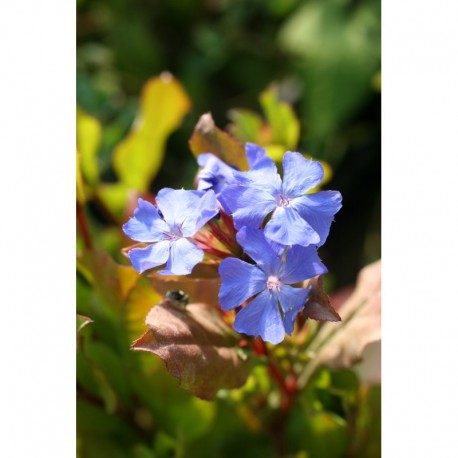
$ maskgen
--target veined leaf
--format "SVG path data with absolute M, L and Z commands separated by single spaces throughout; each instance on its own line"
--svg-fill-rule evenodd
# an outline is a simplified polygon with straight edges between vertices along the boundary
M 132 349 L 150 352 L 160 357 L 164 362 L 169 373 L 180 380 L 180 385 L 202 399 L 213 400 L 218 390 L 222 388 L 230 389 L 241 387 L 245 382 L 251 369 L 251 358 L 244 358 L 239 351 L 238 344 L 241 337 L 225 324 L 216 308 L 204 303 L 196 303 L 185 306 L 178 306 L 166 299 L 152 308 L 146 319 L 149 329 L 146 333 L 133 343 Z

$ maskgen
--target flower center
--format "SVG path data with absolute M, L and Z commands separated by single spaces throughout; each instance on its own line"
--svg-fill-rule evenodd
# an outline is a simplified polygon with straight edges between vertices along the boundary
M 178 227 L 173 227 L 170 232 L 165 233 L 166 240 L 173 241 L 183 237 L 183 235 L 180 228 Z
M 280 280 L 277 277 L 273 276 L 269 276 L 266 284 L 268 289 L 272 291 L 279 291 L 281 284 Z
M 281 194 L 280 193 L 277 197 L 277 206 L 282 207 L 288 207 L 290 203 L 290 200 L 285 196 Z

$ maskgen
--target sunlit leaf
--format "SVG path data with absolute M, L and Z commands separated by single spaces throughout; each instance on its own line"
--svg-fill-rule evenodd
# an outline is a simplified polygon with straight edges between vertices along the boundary
M 80 153 L 76 152 L 76 190 L 77 202 L 82 205 L 84 205 L 86 199 L 85 197 L 84 184 L 81 169 L 81 158 Z
M 218 305 L 218 295 L 221 284 L 221 279 L 218 273 L 218 266 L 201 263 L 196 265 L 190 275 L 182 276 L 169 276 L 159 275 L 154 272 L 148 276 L 155 290 L 164 297 L 168 291 L 181 290 L 188 295 L 190 303 L 195 302 L 203 302 L 212 305 Z
M 242 170 L 248 170 L 248 165 L 247 160 L 245 155 L 244 146 L 241 142 L 224 131 L 216 127 L 213 118 L 209 112 L 201 116 L 189 141 L 189 148 L 196 158 L 201 153 L 213 153 L 225 162 Z
M 153 287 L 148 278 L 144 277 L 140 277 L 137 283 L 130 291 L 126 298 L 123 308 L 123 315 L 125 322 L 127 331 L 130 338 L 134 338 L 144 331 L 145 325 L 145 318 L 152 306 L 158 303 L 163 298 Z
M 82 173 L 87 183 L 91 185 L 97 184 L 99 177 L 99 170 L 97 160 L 97 154 L 101 140 L 102 129 L 98 120 L 88 114 L 78 106 L 76 119 L 77 123 L 76 133 L 77 139 L 77 148 L 80 154 L 81 160 L 80 159 Z
M 271 132 L 270 128 L 264 128 L 265 125 L 262 118 L 256 113 L 250 110 L 244 109 L 233 109 L 228 112 L 228 118 L 233 122 L 229 126 L 229 132 L 238 139 L 243 142 L 252 142 L 260 145 L 271 140 Z M 264 140 L 262 137 L 262 133 L 267 130 Z
M 277 86 L 273 85 L 260 94 L 260 102 L 273 133 L 272 143 L 283 145 L 288 150 L 295 150 L 299 139 L 300 125 L 298 120 L 291 106 L 288 104 L 279 100 L 278 95 L 278 91 Z
M 301 375 L 299 383 L 303 386 L 317 368 L 324 365 L 334 368 L 350 367 L 361 360 L 363 352 L 368 344 L 381 339 L 381 260 L 367 266 L 360 272 L 354 293 L 349 298 L 338 311 L 343 321 L 336 323 L 325 323 L 315 337 L 307 349 L 312 358 Z
M 124 302 L 128 295 L 139 279 L 138 273 L 130 266 L 125 266 L 117 264 L 109 255 L 101 250 L 95 249 L 90 250 L 84 250 L 77 255 L 78 267 L 81 269 L 82 273 L 90 276 L 89 280 L 93 285 L 95 289 L 106 301 L 109 305 L 115 309 L 119 309 Z
M 225 324 L 216 308 L 203 303 L 196 303 L 181 307 L 174 305 L 167 299 L 152 308 L 146 320 L 150 329 L 132 345 L 132 349 L 148 351 L 160 357 L 164 362 L 169 372 L 180 381 L 180 385 L 202 399 L 213 400 L 219 388 L 225 388 L 229 389 L 241 387 L 245 382 L 251 368 L 251 362 L 249 358 L 243 358 L 238 350 L 238 343 L 241 337 Z
M 113 216 L 120 220 L 122 217 L 129 197 L 129 193 L 134 192 L 129 186 L 121 182 L 116 183 L 104 183 L 99 185 L 97 189 L 98 196 L 104 205 Z
M 140 102 L 140 112 L 127 138 L 118 145 L 114 152 L 113 165 L 121 182 L 127 186 L 140 191 L 146 191 L 152 179 L 157 173 L 162 162 L 167 138 L 181 123 L 186 113 L 190 110 L 191 104 L 190 99 L 181 85 L 170 73 L 164 72 L 159 76 L 151 79 L 143 86 Z

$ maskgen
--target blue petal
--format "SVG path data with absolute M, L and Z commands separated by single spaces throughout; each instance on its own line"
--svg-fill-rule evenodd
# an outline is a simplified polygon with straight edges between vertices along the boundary
M 161 241 L 144 248 L 134 248 L 128 252 L 128 256 L 135 270 L 141 273 L 149 269 L 156 267 L 165 263 L 169 257 L 170 241 Z
M 273 160 L 266 155 L 266 151 L 264 149 L 253 143 L 246 143 L 245 150 L 250 170 L 254 170 L 263 168 L 268 167 L 272 168 L 272 166 L 276 169 L 275 165 Z
M 176 190 L 169 188 L 162 188 L 156 196 L 156 202 L 159 209 L 162 213 L 166 222 L 173 227 L 179 227 L 185 218 L 194 212 L 199 202 L 200 198 L 204 195 L 203 191 Z
M 217 215 L 219 211 L 215 193 L 211 190 L 205 193 L 198 201 L 197 205 L 190 211 L 181 224 L 181 230 L 184 237 L 190 237 L 199 231 L 201 227 L 207 223 L 212 218 Z
M 149 202 L 139 198 L 138 201 L 138 206 L 135 210 L 133 215 L 126 224 L 123 225 L 123 230 L 126 235 L 133 240 L 140 242 L 155 242 L 163 239 L 164 235 L 163 234 L 170 231 L 170 228 L 164 220 L 159 216 L 157 208 Z
M 316 246 L 311 246 L 305 247 L 296 245 L 287 250 L 285 263 L 281 267 L 279 278 L 283 283 L 292 284 L 306 280 L 322 274 L 326 273 L 327 269 L 318 257 Z
M 283 284 L 278 293 L 279 300 L 284 313 L 284 326 L 286 331 L 290 336 L 294 329 L 294 323 L 297 315 L 304 306 L 311 287 L 307 288 L 294 288 Z
M 294 245 L 296 244 L 304 246 L 318 243 L 320 239 L 318 235 L 312 227 L 305 221 L 301 217 L 296 210 L 290 207 L 277 207 L 265 228 L 265 236 L 270 239 L 278 243 L 285 245 Z
M 260 336 L 263 340 L 274 344 L 278 344 L 284 339 L 285 333 L 284 325 L 279 311 L 277 295 L 267 290 L 265 290 L 255 298 L 237 314 L 234 323 L 234 328 L 237 332 L 255 336 Z
M 283 158 L 283 185 L 282 192 L 287 196 L 291 198 L 299 196 L 321 183 L 324 173 L 322 165 L 317 161 L 313 161 L 305 158 L 302 154 L 295 152 L 286 152 Z
M 275 242 L 267 241 L 262 230 L 246 227 L 242 227 L 236 237 L 238 242 L 249 256 L 269 275 L 274 275 L 278 273 L 281 263 L 281 255 L 272 246 Z M 283 251 L 284 247 L 280 245 Z
M 233 173 L 234 169 L 225 163 L 220 159 L 211 153 L 206 153 L 198 156 L 197 162 L 203 169 L 198 174 L 198 183 L 197 190 L 208 190 L 212 189 L 218 196 L 227 185 L 236 183 Z
M 170 252 L 170 256 L 167 263 L 166 269 L 158 272 L 161 275 L 186 275 L 190 273 L 195 265 L 202 261 L 204 254 L 202 250 L 185 238 L 182 238 L 175 241 L 171 242 Z
M 219 302 L 222 309 L 226 310 L 230 310 L 242 304 L 248 299 L 266 288 L 267 277 L 261 269 L 255 266 L 235 258 L 226 258 L 221 263 L 219 267 L 219 273 L 222 280 L 222 284 L 219 293 Z
M 243 186 L 228 186 L 222 193 L 223 200 L 233 217 L 235 227 L 238 229 L 245 226 L 258 228 L 261 224 L 266 216 L 276 207 L 276 199 L 268 193 L 260 190 Z
M 257 155 L 257 159 L 252 155 L 251 160 L 253 166 L 250 171 L 244 172 L 234 172 L 234 176 L 238 183 L 244 186 L 251 187 L 265 191 L 275 196 L 281 192 L 281 187 L 282 183 L 275 163 L 269 156 L 260 157 L 258 149 Z
M 323 245 L 327 238 L 334 215 L 340 210 L 342 197 L 338 191 L 323 191 L 313 194 L 306 195 L 293 199 L 291 202 L 291 206 L 297 209 L 302 218 L 308 222 L 319 235 L 319 242 L 316 243 L 319 246 Z

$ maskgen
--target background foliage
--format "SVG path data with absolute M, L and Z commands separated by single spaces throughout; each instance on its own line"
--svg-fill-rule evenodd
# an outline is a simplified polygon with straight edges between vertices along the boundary
M 187 143 L 201 114 L 210 111 L 218 127 L 226 128 L 239 138 L 265 144 L 273 156 L 277 147 L 296 149 L 327 162 L 332 173 L 326 187 L 343 193 L 343 207 L 320 254 L 330 272 L 325 279 L 328 291 L 340 292 L 343 287 L 354 284 L 359 269 L 380 257 L 380 1 L 374 0 L 225 0 L 198 1 L 192 0 L 81 0 L 77 2 L 78 197 L 78 311 L 80 315 L 78 339 L 78 448 L 81 457 L 252 456 L 275 456 L 275 434 L 264 425 L 274 425 L 278 395 L 265 369 L 257 366 L 244 389 L 220 393 L 216 403 L 205 402 L 176 387 L 176 381 L 167 374 L 160 359 L 129 349 L 132 342 L 145 330 L 144 319 L 150 307 L 161 299 L 158 293 L 125 262 L 120 250 L 129 243 L 119 228 L 133 210 L 137 194 L 153 194 L 163 187 L 192 188 L 197 167 Z M 367 387 L 352 370 L 319 369 L 295 405 L 283 433 L 288 457 L 380 456 L 380 387 Z M 271 130 L 259 128 L 265 121 Z M 282 109 L 277 101 L 287 102 Z

